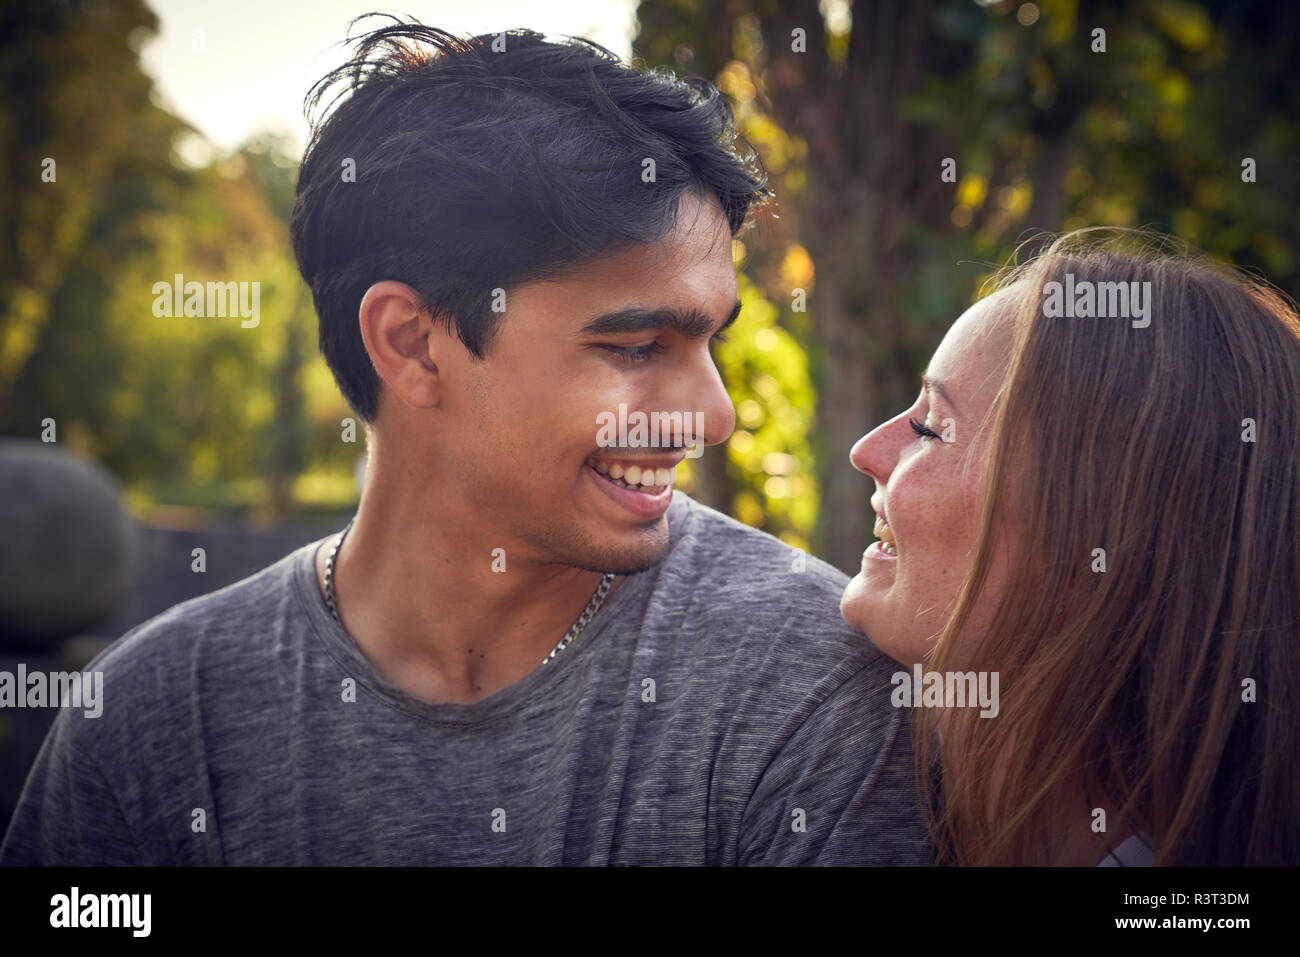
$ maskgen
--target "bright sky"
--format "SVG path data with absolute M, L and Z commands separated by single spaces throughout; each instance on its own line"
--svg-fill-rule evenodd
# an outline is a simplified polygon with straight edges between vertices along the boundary
M 344 47 L 331 47 L 346 36 L 351 18 L 372 10 L 408 14 L 430 25 L 458 34 L 478 34 L 519 27 L 588 37 L 627 59 L 630 55 L 635 23 L 636 0 L 404 0 L 404 6 L 394 9 L 366 0 L 150 0 L 160 20 L 159 36 L 146 44 L 141 54 L 146 70 L 155 78 L 163 105 L 202 131 L 221 152 L 231 150 L 256 131 L 273 130 L 289 134 L 300 152 L 308 131 L 302 113 L 302 99 L 315 80 L 346 59 Z M 203 151 L 192 144 L 184 152 L 189 160 L 203 162 Z

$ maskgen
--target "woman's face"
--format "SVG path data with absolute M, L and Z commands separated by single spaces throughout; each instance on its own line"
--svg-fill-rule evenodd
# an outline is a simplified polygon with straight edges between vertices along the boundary
M 849 456 L 854 466 L 875 480 L 877 490 L 870 500 L 877 519 L 875 535 L 881 537 L 864 552 L 860 571 L 847 587 L 840 604 L 843 617 L 890 657 L 909 666 L 922 661 L 952 612 L 963 580 L 970 569 L 978 536 L 983 494 L 983 460 L 989 437 L 992 406 L 1005 375 L 1012 334 L 1005 310 L 1009 288 L 975 303 L 953 324 L 929 363 L 919 397 L 913 406 L 871 431 L 854 445 Z M 996 568 L 968 626 L 976 630 L 999 586 Z

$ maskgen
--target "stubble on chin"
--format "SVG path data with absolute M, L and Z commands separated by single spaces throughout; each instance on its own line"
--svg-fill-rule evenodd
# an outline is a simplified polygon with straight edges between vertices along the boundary
M 670 535 L 665 516 L 640 528 L 631 535 L 601 537 L 588 531 L 557 525 L 538 530 L 529 536 L 529 542 L 541 556 L 550 556 L 545 560 L 587 571 L 625 575 L 644 571 L 660 563 L 667 553 Z

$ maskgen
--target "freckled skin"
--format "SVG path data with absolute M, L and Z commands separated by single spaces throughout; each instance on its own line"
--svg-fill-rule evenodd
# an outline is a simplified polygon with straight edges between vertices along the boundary
M 908 666 L 922 662 L 951 613 L 977 543 L 983 496 L 983 458 L 990 436 L 988 426 L 980 430 L 1004 377 L 1011 330 L 1001 309 L 1011 291 L 1005 289 L 971 306 L 951 327 L 930 362 L 926 375 L 943 383 L 953 402 L 924 389 L 910 408 L 872 430 L 855 444 L 849 456 L 854 466 L 875 480 L 875 503 L 883 508 L 897 544 L 898 560 L 887 562 L 864 558 L 860 572 L 848 585 L 841 601 L 842 616 L 889 656 Z M 952 441 L 917 436 L 908 420 L 914 419 L 942 436 L 950 418 Z M 972 618 L 972 627 L 978 627 L 980 609 L 986 609 L 998 586 L 996 575 Z

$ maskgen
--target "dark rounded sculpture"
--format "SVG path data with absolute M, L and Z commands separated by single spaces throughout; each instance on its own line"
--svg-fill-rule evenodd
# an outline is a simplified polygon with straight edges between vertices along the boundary
M 23 647 L 51 645 L 102 620 L 113 608 L 130 582 L 135 550 L 135 523 L 122 507 L 118 484 L 106 470 L 52 445 L 33 440 L 0 438 L 0 646 Z

